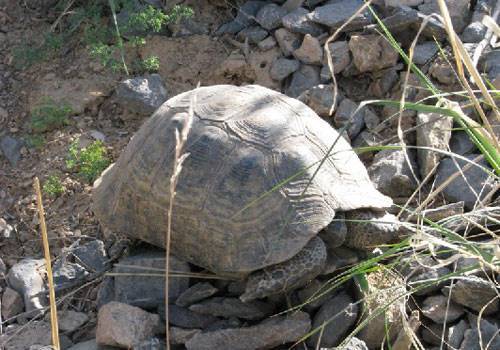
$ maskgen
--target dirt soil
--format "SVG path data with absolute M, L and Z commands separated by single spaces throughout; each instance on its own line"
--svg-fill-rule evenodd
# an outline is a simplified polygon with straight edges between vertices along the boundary
M 67 168 L 66 163 L 69 145 L 77 138 L 82 146 L 104 135 L 104 143 L 111 160 L 115 160 L 144 120 L 139 118 L 125 118 L 126 113 L 118 106 L 114 97 L 114 90 L 118 82 L 126 78 L 124 74 L 113 72 L 89 56 L 88 50 L 77 36 L 64 45 L 64 54 L 36 62 L 28 68 L 19 69 L 16 64 L 15 49 L 22 46 L 29 38 L 41 42 L 43 34 L 49 32 L 57 16 L 52 9 L 43 5 L 51 1 L 20 1 L 0 0 L 0 136 L 6 134 L 24 142 L 20 159 L 14 167 L 5 157 L 0 155 L 0 217 L 14 228 L 13 237 L 9 239 L 0 238 L 0 256 L 8 268 L 24 257 L 43 257 L 33 185 L 33 179 L 38 176 L 42 183 L 51 175 L 60 176 L 65 189 L 64 193 L 55 199 L 45 196 L 44 201 L 52 255 L 59 256 L 64 248 L 77 240 L 88 236 L 103 239 L 103 235 L 90 209 L 92 184 L 85 182 Z M 127 52 L 127 60 L 135 57 L 156 54 L 160 59 L 160 73 L 171 97 L 200 85 L 252 82 L 259 80 L 254 73 L 248 76 L 238 76 L 228 73 L 224 65 L 236 47 L 224 40 L 207 34 L 201 34 L 176 38 L 164 36 L 146 37 L 147 44 L 137 52 Z M 49 97 L 57 103 L 68 103 L 73 111 L 66 126 L 43 133 L 44 143 L 38 147 L 29 147 L 29 140 L 33 136 L 30 123 L 32 109 L 45 97 Z M 196 24 L 206 29 L 210 33 L 229 20 L 234 10 L 226 1 L 203 1 L 191 0 L 183 3 L 193 8 Z M 92 289 L 78 305 L 80 312 L 94 309 L 89 295 L 96 294 Z M 262 65 L 261 58 L 253 58 L 255 66 Z

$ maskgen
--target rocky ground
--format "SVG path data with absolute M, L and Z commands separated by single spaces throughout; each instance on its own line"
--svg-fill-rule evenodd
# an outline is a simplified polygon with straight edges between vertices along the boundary
M 0 286 L 1 304 L 0 347 L 7 349 L 40 349 L 51 343 L 49 317 L 40 314 L 47 307 L 47 287 L 33 184 L 36 175 L 45 185 L 52 176 L 58 178 L 63 189 L 55 195 L 44 194 L 59 312 L 62 349 L 161 349 L 164 345 L 164 288 L 161 276 L 150 276 L 165 266 L 162 251 L 118 237 L 104 235 L 90 209 L 92 183 L 67 166 L 72 142 L 82 149 L 99 139 L 104 145 L 110 161 L 114 161 L 144 120 L 165 100 L 198 84 L 260 84 L 301 100 L 339 130 L 344 127 L 353 147 L 407 143 L 409 148 L 365 152 L 361 155 L 378 190 L 413 209 L 423 205 L 426 217 L 485 247 L 498 245 L 498 238 L 485 220 L 498 217 L 498 177 L 449 156 L 450 151 L 490 169 L 465 132 L 457 129 L 451 118 L 431 113 L 406 111 L 400 117 L 395 107 L 370 105 L 357 109 L 363 101 L 378 99 L 400 100 L 404 90 L 406 101 L 417 102 L 431 95 L 412 72 L 405 90 L 406 65 L 388 42 L 377 33 L 374 16 L 367 10 L 356 16 L 324 50 L 327 39 L 364 3 L 360 0 L 253 1 L 189 0 L 182 2 L 194 10 L 194 17 L 174 23 L 159 33 L 147 33 L 146 44 L 126 52 L 126 61 L 156 55 L 160 60 L 157 74 L 124 74 L 109 69 L 91 56 L 78 31 L 62 45 L 61 53 L 20 67 L 16 49 L 29 42 L 39 43 L 59 20 L 60 11 L 53 7 L 55 1 L 0 1 Z M 499 273 L 465 253 L 443 249 L 442 241 L 434 241 L 428 254 L 417 247 L 401 255 L 395 266 L 382 268 L 368 276 L 368 289 L 355 278 L 331 289 L 329 281 L 341 277 L 348 267 L 377 255 L 348 238 L 343 242 L 336 240 L 329 248 L 328 266 L 320 277 L 290 294 L 247 303 L 238 300 L 245 285 L 240 281 L 194 278 L 172 278 L 170 295 L 170 339 L 175 349 L 285 349 L 296 343 L 299 349 L 338 346 L 361 321 L 367 325 L 341 348 L 350 349 L 377 349 L 390 343 L 393 349 L 409 349 L 409 340 L 404 329 L 413 328 L 423 348 L 474 349 L 500 349 Z M 442 24 L 431 20 L 415 46 L 413 61 L 442 92 L 462 91 Z M 409 48 L 425 16 L 439 11 L 435 0 L 374 0 L 375 10 L 405 50 Z M 498 0 L 448 0 L 453 26 L 472 55 L 489 32 L 480 20 L 500 10 Z M 57 105 L 68 105 L 71 111 L 63 125 L 37 133 L 31 118 L 39 103 L 48 97 Z M 488 45 L 481 53 L 477 68 L 492 85 L 500 89 L 500 51 Z M 481 121 L 465 97 L 455 94 L 450 97 L 469 118 Z M 198 268 L 171 256 L 172 270 L 183 273 L 204 273 Z M 499 118 L 490 105 L 485 112 L 498 138 Z M 436 195 L 428 196 L 462 167 L 462 173 Z M 376 311 L 394 296 L 403 296 L 377 315 Z M 302 337 L 328 321 L 324 328 L 303 342 Z M 465 269 L 456 279 L 440 278 Z M 328 69 L 328 58 L 333 63 L 335 83 Z M 338 90 L 333 112 L 330 116 L 335 85 Z M 301 304 L 300 312 L 280 313 Z M 405 220 L 416 223 L 416 218 L 405 216 Z M 170 6 L 182 1 L 166 1 Z M 429 147 L 445 152 L 430 152 Z

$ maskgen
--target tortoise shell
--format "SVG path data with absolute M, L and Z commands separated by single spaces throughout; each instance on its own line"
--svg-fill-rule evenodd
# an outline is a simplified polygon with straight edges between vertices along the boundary
M 176 143 L 175 132 L 184 126 L 191 105 L 193 109 L 193 117 L 185 150 L 189 154 L 184 163 L 177 184 L 172 219 L 171 247 L 173 254 L 192 263 L 218 273 L 246 273 L 287 260 L 299 252 L 315 235 L 332 221 L 336 212 L 362 208 L 383 208 L 391 205 L 393 201 L 376 190 L 370 180 L 364 166 L 346 140 L 334 129 L 300 101 L 260 86 L 243 86 L 217 85 L 199 88 L 178 95 L 165 102 L 144 124 L 134 136 L 115 164 L 106 170 L 94 185 L 93 210 L 102 224 L 109 229 L 163 247 L 164 243 L 170 194 L 169 187 L 173 169 Z

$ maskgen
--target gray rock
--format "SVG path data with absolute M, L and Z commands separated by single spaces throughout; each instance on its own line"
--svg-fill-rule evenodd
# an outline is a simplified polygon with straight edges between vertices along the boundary
M 211 315 L 201 314 L 179 306 L 175 305 L 169 305 L 169 324 L 175 326 L 185 328 L 198 328 L 203 329 L 218 321 L 218 318 Z M 159 307 L 159 313 L 162 318 L 164 318 L 164 307 Z
M 298 33 L 293 33 L 285 28 L 281 28 L 276 30 L 274 34 L 280 48 L 282 52 L 285 57 L 291 56 L 294 50 L 300 47 L 301 43 L 301 37 Z
M 336 111 L 333 119 L 336 128 L 340 129 L 347 126 L 347 134 L 350 139 L 354 138 L 360 133 L 363 128 L 365 124 L 364 120 L 365 112 L 366 107 L 357 111 L 355 110 L 358 108 L 358 104 L 349 99 L 344 98 L 340 103 Z
M 70 262 L 65 259 L 66 258 L 62 258 L 57 260 L 54 264 L 53 269 L 53 278 L 56 288 L 66 288 L 71 286 L 77 281 L 81 281 L 85 279 L 89 274 L 89 273 L 84 267 L 79 264 Z
M 385 6 L 388 7 L 411 6 L 410 7 L 421 5 L 420 4 L 425 0 L 385 0 Z
M 465 208 L 469 210 L 473 209 L 478 198 L 482 201 L 493 188 L 494 184 L 492 177 L 476 166 L 472 165 L 466 170 L 463 169 L 470 163 L 457 158 L 457 159 L 446 158 L 441 161 L 437 169 L 436 178 L 436 186 L 440 186 L 444 182 L 448 180 L 452 175 L 462 169 L 461 173 L 445 187 L 442 193 L 449 202 L 456 202 L 463 201 Z M 482 158 L 475 163 L 488 168 L 487 162 Z M 475 154 L 464 156 L 471 161 L 480 155 Z M 464 175 L 467 180 L 464 179 Z
M 5 321 L 13 318 L 18 315 L 22 313 L 24 309 L 24 304 L 23 297 L 16 291 L 8 287 L 4 291 L 2 295 L 1 302 L 1 310 L 2 320 Z
M 264 29 L 258 26 L 252 26 L 244 29 L 237 34 L 237 38 L 242 41 L 249 40 L 247 41 L 251 44 L 257 44 L 267 37 L 268 36 L 268 32 Z
M 333 80 L 328 66 L 323 65 L 320 72 L 320 80 L 321 84 L 328 84 L 332 82 L 332 80 Z
M 325 243 L 327 247 L 334 248 L 340 247 L 344 243 L 347 233 L 347 226 L 345 220 L 345 212 L 336 212 L 335 217 L 329 225 L 319 233 L 320 237 Z
M 181 294 L 180 294 L 175 303 L 179 306 L 186 307 L 192 304 L 207 298 L 215 294 L 218 290 L 217 288 L 213 287 L 210 283 L 206 282 L 199 282 L 190 287 Z
M 334 95 L 333 85 L 325 85 L 321 84 L 311 88 L 305 92 L 300 95 L 298 99 L 307 105 L 312 109 L 320 116 L 327 119 L 330 115 L 329 114 L 334 102 L 333 93 Z M 337 92 L 334 111 L 338 103 L 344 98 L 341 94 Z
M 375 155 L 372 165 L 368 169 L 369 174 L 377 189 L 388 196 L 395 197 L 401 197 L 410 196 L 417 187 L 417 183 L 405 158 L 405 150 L 393 150 L 387 149 L 381 151 Z M 418 173 L 416 166 L 415 155 L 412 150 L 406 150 L 416 177 Z
M 284 79 L 299 69 L 300 63 L 298 60 L 282 58 L 279 58 L 272 63 L 270 70 L 270 74 L 271 78 L 275 80 L 280 81 Z
M 479 64 L 479 68 L 482 72 L 486 71 L 488 75 L 488 79 L 493 82 L 500 76 L 500 49 L 495 49 L 483 54 L 480 59 Z
M 451 137 L 451 133 L 453 125 L 453 118 L 433 113 L 419 112 L 417 116 L 417 128 L 416 133 L 417 147 L 417 156 L 421 178 L 424 178 L 432 172 L 444 155 L 438 151 L 447 151 Z M 420 148 L 420 147 L 431 148 L 437 151 Z
M 268 36 L 268 37 L 261 41 L 257 44 L 258 48 L 263 51 L 266 51 L 271 49 L 277 45 L 276 39 L 272 36 Z
M 470 0 L 446 0 L 445 2 L 448 8 L 452 22 L 454 30 L 458 33 L 462 32 L 466 24 L 470 14 Z M 425 15 L 429 15 L 433 13 L 441 14 L 439 8 L 438 3 L 433 0 L 424 0 L 424 3 L 418 6 L 418 10 Z
M 463 308 L 447 298 L 446 296 L 440 295 L 427 297 L 423 302 L 421 309 L 423 315 L 424 315 L 435 322 L 440 324 L 447 323 L 451 323 L 455 321 L 461 317 L 465 312 Z
M 296 33 L 305 34 L 309 34 L 314 37 L 318 36 L 324 32 L 323 28 L 309 19 L 308 15 L 309 13 L 305 8 L 299 8 L 287 14 L 287 15 L 282 18 L 282 22 L 283 26 L 292 32 Z
M 465 330 L 469 327 L 468 323 L 464 320 L 460 320 L 457 324 L 451 326 L 447 323 L 446 325 L 443 339 L 442 340 L 443 332 L 443 324 L 438 324 L 434 323 L 426 324 L 425 327 L 422 327 L 422 339 L 426 342 L 430 344 L 440 346 L 443 341 L 447 344 L 449 349 L 458 349 L 463 339 Z
M 461 155 L 471 154 L 472 153 L 477 152 L 477 148 L 468 135 L 465 131 L 453 131 L 450 141 L 450 149 L 453 153 Z
M 99 309 L 104 305 L 114 300 L 114 278 L 110 276 L 106 276 L 103 280 L 99 286 L 97 293 L 97 301 L 96 299 L 97 308 Z
M 11 238 L 14 228 L 9 224 L 2 218 L 0 218 L 0 234 L 5 238 Z
M 299 305 L 303 305 L 302 309 L 308 312 L 311 312 L 317 309 L 332 298 L 339 292 L 339 288 L 332 288 L 331 284 L 324 281 L 322 282 L 314 278 L 308 285 L 297 292 L 298 302 L 299 300 Z
M 375 80 L 371 83 L 368 89 L 368 93 L 378 98 L 384 98 L 391 90 L 396 84 L 399 80 L 399 76 L 396 68 L 388 68 L 390 69 L 385 69 L 374 73 L 373 75 Z
M 51 328 L 49 323 L 44 321 L 33 321 L 28 324 L 13 328 L 11 334 L 8 330 L 0 336 L 0 343 L 5 350 L 27 350 L 35 344 L 38 345 L 38 349 L 43 349 L 43 346 L 49 346 L 51 343 Z
M 411 287 L 416 289 L 414 295 L 422 296 L 431 294 L 441 289 L 446 281 L 440 282 L 429 282 L 434 281 L 451 273 L 451 271 L 446 267 L 422 266 L 420 270 L 413 273 L 408 279 L 408 283 Z
M 395 66 L 399 58 L 399 55 L 385 38 L 379 35 L 353 35 L 349 42 L 349 47 L 353 57 L 354 64 L 359 72 L 371 72 L 383 69 L 384 68 Z
M 320 347 L 330 347 L 337 346 L 357 320 L 359 308 L 357 304 L 353 304 L 351 297 L 344 292 L 341 293 L 324 303 L 315 315 L 313 319 L 313 330 L 324 325 L 324 329 L 321 338 Z M 308 345 L 314 347 L 319 342 L 320 336 L 319 332 L 317 332 L 306 341 Z
M 333 248 L 327 246 L 327 260 L 324 267 L 322 274 L 327 275 L 333 273 L 338 270 L 345 267 L 352 266 L 356 264 L 360 261 L 360 257 L 357 250 L 351 249 L 344 246 Z
M 72 252 L 72 253 L 80 264 L 81 264 L 88 270 L 92 272 L 99 272 L 103 271 L 107 268 L 108 264 L 108 259 L 103 242 L 99 240 L 94 240 L 85 244 L 77 246 Z
M 201 332 L 201 330 L 199 329 L 185 329 L 177 327 L 170 327 L 169 331 L 170 339 L 170 343 L 173 345 L 184 344 L 197 334 Z
M 5 157 L 13 167 L 17 165 L 18 162 L 21 158 L 21 150 L 24 144 L 22 140 L 6 135 L 0 136 L 0 149 Z
M 58 321 L 59 329 L 64 332 L 72 332 L 78 329 L 85 324 L 89 320 L 89 316 L 85 313 L 81 312 L 77 312 L 72 310 L 67 310 L 63 311 L 58 311 Z
M 443 293 L 448 296 L 451 292 L 451 299 L 456 303 L 467 307 L 477 312 L 482 311 L 484 315 L 491 315 L 499 312 L 500 303 L 497 295 L 498 291 L 494 284 L 484 279 L 474 276 L 470 276 L 457 280 L 452 287 L 450 286 L 443 288 Z
M 70 347 L 68 350 L 115 350 L 118 348 L 114 347 L 106 346 L 101 346 L 97 345 L 96 339 L 92 339 L 90 340 L 78 343 Z
M 335 74 L 341 73 L 351 62 L 351 58 L 349 50 L 348 41 L 337 41 L 332 43 L 328 44 L 329 49 Z M 324 66 L 327 66 L 327 54 L 326 50 L 323 61 Z
M 156 307 L 164 302 L 164 297 L 165 285 L 163 276 L 143 276 L 140 274 L 158 274 L 158 269 L 165 269 L 165 252 L 151 249 L 146 252 L 133 255 L 121 260 L 118 265 L 114 269 L 115 272 L 129 274 L 131 275 L 115 276 L 114 286 L 115 294 L 115 300 L 132 305 L 147 308 L 151 308 Z M 189 287 L 189 278 L 170 278 L 169 283 L 169 302 L 173 303 L 181 293 Z M 170 270 L 178 272 L 191 272 L 188 264 L 171 255 L 170 258 Z
M 133 346 L 132 350 L 165 350 L 165 344 L 158 338 L 154 337 L 149 339 L 143 340 Z
M 266 1 L 246 1 L 238 10 L 237 16 L 234 19 L 234 20 L 221 26 L 215 33 L 217 35 L 221 35 L 226 33 L 230 34 L 234 34 L 255 23 L 255 17 L 261 8 L 266 5 Z
M 45 261 L 42 259 L 23 259 L 11 267 L 11 268 L 7 276 L 7 280 L 11 288 L 23 296 L 25 309 L 26 312 L 33 312 L 42 310 L 47 304 L 47 300 L 44 293 L 45 289 L 44 279 L 42 275 L 44 271 Z
M 382 211 L 378 212 L 365 209 L 353 210 L 345 212 L 346 217 L 347 233 L 344 244 L 349 247 L 364 250 L 372 250 L 378 246 L 394 242 L 402 238 L 402 224 L 395 215 Z
M 226 329 L 211 332 L 199 333 L 190 339 L 185 345 L 188 350 L 204 350 L 221 349 L 244 350 L 269 349 L 288 343 L 296 342 L 309 331 L 311 327 L 310 319 L 308 314 L 299 311 L 288 317 L 280 316 L 274 317 L 254 326 L 240 328 Z
M 339 27 L 347 21 L 363 4 L 363 0 L 340 0 L 333 3 L 317 7 L 312 11 L 308 17 L 314 22 L 322 24 L 335 29 Z M 368 9 L 360 14 L 351 22 L 347 26 L 344 30 L 354 30 L 359 29 L 366 25 L 370 24 L 372 21 L 372 17 Z
M 436 55 L 439 49 L 437 45 L 434 41 L 429 41 L 421 43 L 415 46 L 413 57 L 413 61 L 415 64 L 422 65 L 426 64 L 429 61 Z
M 448 337 L 447 337 L 449 347 L 453 349 L 453 348 L 458 349 L 460 346 L 463 340 L 466 329 L 467 330 L 468 326 L 466 321 L 462 320 L 461 320 L 456 324 L 454 325 L 449 327 L 448 332 Z
M 282 18 L 287 14 L 287 10 L 282 7 L 276 4 L 272 3 L 267 5 L 266 5 L 260 9 L 256 16 L 256 21 L 265 29 L 270 31 L 278 28 L 282 23 Z
M 319 72 L 320 74 L 320 68 L 316 66 L 306 65 L 302 65 L 298 70 L 294 72 L 289 86 L 285 91 L 286 95 L 293 97 L 297 97 L 305 91 L 320 83 Z
M 126 108 L 140 115 L 148 116 L 152 113 L 167 100 L 167 91 L 162 81 L 162 78 L 157 74 L 153 74 L 124 80 L 117 86 L 116 93 L 117 101 Z
M 341 348 L 344 350 L 369 350 L 365 342 L 355 337 L 353 337 Z
M 293 55 L 299 60 L 306 64 L 318 65 L 322 65 L 323 54 L 323 50 L 320 43 L 318 39 L 315 38 L 308 34 L 306 34 L 301 45 L 298 49 L 293 52 Z
M 487 29 L 481 22 L 477 21 L 469 24 L 464 30 L 460 37 L 464 43 L 479 43 L 484 37 L 487 30 Z
M 244 280 L 236 280 L 238 281 L 233 281 L 228 284 L 227 287 L 227 295 L 232 296 L 239 296 L 244 293 L 246 286 L 246 281 Z
M 242 326 L 242 322 L 237 318 L 236 317 L 232 317 L 228 319 L 221 319 L 211 324 L 203 330 L 205 332 L 209 332 L 216 331 L 224 329 L 233 328 L 237 328 Z
M 96 334 L 97 344 L 115 346 L 127 348 L 132 348 L 134 345 L 151 338 L 160 331 L 161 323 L 159 315 L 149 313 L 139 308 L 125 304 L 116 302 L 112 302 L 105 305 L 99 310 L 98 315 Z
M 364 112 L 364 122 L 368 130 L 372 130 L 376 128 L 380 123 L 380 119 L 376 113 L 369 107 L 366 107 L 361 110 Z
M 460 350 L 469 350 L 500 349 L 500 335 L 498 326 L 496 324 L 488 322 L 488 321 L 482 318 L 479 322 L 479 328 L 478 325 L 477 319 L 473 319 L 470 323 L 471 328 L 465 331 L 463 340 L 460 346 Z
M 241 319 L 254 320 L 262 319 L 271 314 L 274 310 L 273 305 L 260 301 L 254 301 L 245 303 L 237 298 L 213 297 L 200 303 L 191 305 L 188 309 L 201 314 L 227 318 L 232 317 L 236 317 Z

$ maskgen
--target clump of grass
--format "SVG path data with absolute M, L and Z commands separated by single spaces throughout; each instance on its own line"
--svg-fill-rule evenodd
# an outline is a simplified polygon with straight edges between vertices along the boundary
M 13 50 L 14 66 L 19 69 L 28 68 L 34 64 L 42 62 L 50 58 L 55 56 L 57 52 L 59 52 L 64 42 L 63 35 L 49 32 L 42 37 L 41 44 L 29 41 L 26 43 L 18 46 Z
M 71 143 L 68 152 L 68 156 L 66 161 L 66 165 L 68 169 L 76 170 L 78 176 L 89 182 L 93 182 L 110 163 L 110 160 L 107 155 L 106 149 L 102 141 L 95 141 L 86 147 L 81 149 L 80 150 L 78 145 L 79 141 L 78 139 Z
M 63 186 L 59 177 L 55 175 L 50 175 L 46 180 L 44 183 L 43 188 L 43 192 L 49 196 L 54 198 L 59 196 L 63 194 L 65 190 L 64 186 Z
M 38 134 L 34 135 L 27 135 L 25 138 L 26 144 L 27 142 L 28 147 L 37 149 L 41 149 L 44 146 L 45 142 L 45 138 L 41 135 Z
M 36 133 L 41 133 L 53 130 L 68 124 L 68 118 L 72 111 L 71 107 L 66 104 L 59 105 L 49 98 L 46 98 L 31 111 L 31 128 Z

